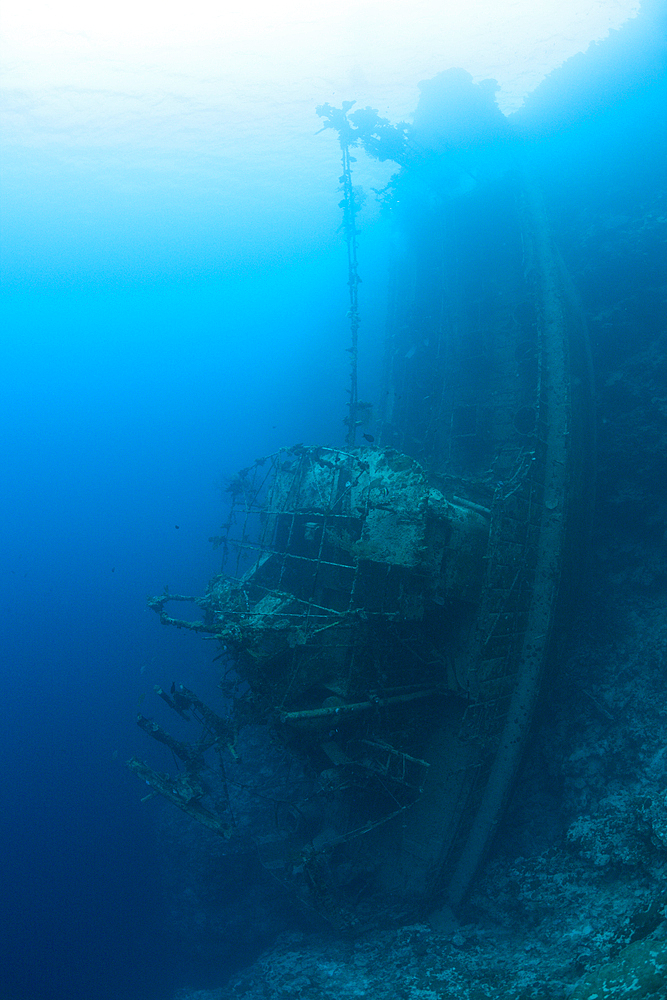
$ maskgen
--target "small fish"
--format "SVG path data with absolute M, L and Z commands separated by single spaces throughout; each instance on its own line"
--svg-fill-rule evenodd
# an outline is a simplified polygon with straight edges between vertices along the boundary
M 370 443 L 373 443 L 375 439 L 373 435 L 366 433 L 362 435 L 364 439 Z

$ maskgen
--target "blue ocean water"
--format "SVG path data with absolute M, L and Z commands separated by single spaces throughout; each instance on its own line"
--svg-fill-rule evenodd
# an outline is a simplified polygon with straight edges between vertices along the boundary
M 3 310 L 2 415 L 3 440 L 2 515 L 3 556 L 2 599 L 6 719 L 3 728 L 2 903 L 7 930 L 2 939 L 4 975 L 12 970 L 16 996 L 84 996 L 94 985 L 96 996 L 156 996 L 161 964 L 173 966 L 161 920 L 159 857 L 155 857 L 150 808 L 139 803 L 140 788 L 123 765 L 142 741 L 134 723 L 139 697 L 173 674 L 193 680 L 210 658 L 200 642 L 174 641 L 145 607 L 146 597 L 165 588 L 198 594 L 220 563 L 207 540 L 219 527 L 224 479 L 260 455 L 297 440 L 341 440 L 346 359 L 344 280 L 339 263 L 325 259 L 234 281 L 116 281 L 110 286 L 6 288 Z
M 216 273 L 191 227 L 207 223 L 195 196 L 164 247 L 132 197 L 110 212 L 97 185 L 90 183 L 91 230 L 78 218 L 80 182 L 57 162 L 34 163 L 21 199 L 5 201 L 0 416 L 2 431 L 2 627 L 6 716 L 3 733 L 1 889 L 1 998 L 168 997 L 188 964 L 164 915 L 161 862 L 156 853 L 155 810 L 123 763 L 146 746 L 134 722 L 142 696 L 150 703 L 153 685 L 177 678 L 195 686 L 211 663 L 204 643 L 168 634 L 146 607 L 146 598 L 165 589 L 200 594 L 220 563 L 207 539 L 219 529 L 225 479 L 261 455 L 300 440 L 342 443 L 348 369 L 345 260 L 335 227 L 327 245 L 308 254 L 294 252 L 294 231 L 287 263 L 256 259 Z M 372 278 L 367 267 L 366 331 L 372 344 L 382 327 L 384 303 L 372 302 Z M 334 151 L 332 175 L 323 179 L 323 194 L 337 214 L 337 155 Z M 5 159 L 5 192 L 21 187 L 22 164 Z M 54 212 L 47 204 L 56 181 L 61 184 Z M 148 229 L 158 245 L 146 248 Z M 125 230 L 112 231 L 119 215 Z
M 325 210 L 315 239 L 308 215 L 314 202 L 309 188 L 301 218 L 260 204 L 241 222 L 254 228 L 252 241 L 215 212 L 182 166 L 182 182 L 171 198 L 162 186 L 152 196 L 143 182 L 106 185 L 103 155 L 88 165 L 17 146 L 6 151 L 3 164 L 3 283 L 0 376 L 2 586 L 3 692 L 0 884 L 0 1000 L 166 998 L 196 970 L 196 957 L 183 953 L 165 905 L 163 860 L 157 848 L 154 810 L 123 763 L 143 746 L 134 720 L 141 698 L 175 677 L 194 686 L 209 668 L 211 655 L 200 640 L 164 630 L 146 607 L 146 597 L 165 589 L 198 594 L 218 568 L 218 557 L 206 540 L 218 529 L 225 478 L 255 458 L 297 441 L 342 443 L 347 380 L 346 270 L 342 238 L 337 232 L 337 152 L 331 149 L 331 173 L 317 180 Z M 383 221 L 374 216 L 361 240 L 363 333 L 362 394 L 377 394 L 389 238 Z M 558 124 L 560 157 L 577 156 L 576 129 L 589 127 L 580 114 L 574 134 Z M 552 138 L 546 117 L 535 127 L 536 143 Z M 145 176 L 148 167 L 131 163 L 123 169 Z

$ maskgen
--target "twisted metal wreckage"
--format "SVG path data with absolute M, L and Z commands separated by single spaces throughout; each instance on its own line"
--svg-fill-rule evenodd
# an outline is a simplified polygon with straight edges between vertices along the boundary
M 220 538 L 224 570 L 198 599 L 165 593 L 148 602 L 165 623 L 201 632 L 219 643 L 235 684 L 227 714 L 217 714 L 181 685 L 158 693 L 179 715 L 200 720 L 203 735 L 194 744 L 180 741 L 141 715 L 138 724 L 183 762 L 183 770 L 172 778 L 133 758 L 128 765 L 148 785 L 201 823 L 228 837 L 236 824 L 225 778 L 240 727 L 263 724 L 310 776 L 307 793 L 295 785 L 290 822 L 261 839 L 260 856 L 271 870 L 334 923 L 351 927 L 460 902 L 486 849 L 507 798 L 527 736 L 552 635 L 564 568 L 581 537 L 587 508 L 586 471 L 590 464 L 590 380 L 583 328 L 563 264 L 551 240 L 539 196 L 525 175 L 507 163 L 504 124 L 488 90 L 450 72 L 425 85 L 413 126 L 391 126 L 369 110 L 317 109 L 341 139 L 345 224 L 349 250 L 353 372 L 345 448 L 295 445 L 240 472 L 229 487 L 230 513 Z M 403 246 L 392 283 L 386 350 L 385 401 L 377 443 L 355 447 L 355 433 L 364 415 L 356 390 L 356 195 L 351 183 L 350 147 L 356 145 L 402 166 L 389 191 Z M 173 618 L 166 609 L 183 600 L 202 610 L 198 621 Z

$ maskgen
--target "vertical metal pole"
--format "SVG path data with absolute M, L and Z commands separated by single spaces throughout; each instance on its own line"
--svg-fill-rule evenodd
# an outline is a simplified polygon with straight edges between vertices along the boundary
M 357 251 L 356 204 L 355 195 L 352 185 L 351 163 L 355 160 L 350 154 L 349 146 L 342 132 L 340 138 L 342 153 L 342 186 L 344 197 L 340 204 L 343 209 L 344 217 L 343 225 L 346 239 L 348 262 L 348 282 L 350 305 L 348 316 L 350 321 L 351 343 L 349 350 L 351 357 L 350 381 L 346 443 L 348 447 L 354 447 L 358 417 L 358 394 L 357 381 L 358 359 L 358 329 L 360 321 L 358 307 L 358 287 L 360 280 L 358 273 Z

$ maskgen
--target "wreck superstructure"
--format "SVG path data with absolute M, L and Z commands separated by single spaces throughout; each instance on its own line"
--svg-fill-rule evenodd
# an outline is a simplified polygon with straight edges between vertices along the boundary
M 564 568 L 584 529 L 590 445 L 590 382 L 584 332 L 564 267 L 550 237 L 539 194 L 523 172 L 507 166 L 472 173 L 448 152 L 422 156 L 399 177 L 398 211 L 403 249 L 395 265 L 386 345 L 385 404 L 376 444 L 360 447 L 295 446 L 261 460 L 237 475 L 229 487 L 230 511 L 217 543 L 223 552 L 223 570 L 200 599 L 164 593 L 150 602 L 166 623 L 197 630 L 218 641 L 238 681 L 228 719 L 215 714 L 184 688 L 162 696 L 176 711 L 192 713 L 204 726 L 197 746 L 171 741 L 186 770 L 176 783 L 135 760 L 130 765 L 148 784 L 205 824 L 228 836 L 234 823 L 231 798 L 211 791 L 211 780 L 240 725 L 264 725 L 311 776 L 307 794 L 295 793 L 293 827 L 262 838 L 260 854 L 276 875 L 335 923 L 358 927 L 384 913 L 399 915 L 460 901 L 492 836 L 524 748 L 551 640 Z M 195 602 L 202 616 L 194 622 L 169 615 L 177 601 Z M 139 724 L 162 743 L 171 737 L 145 719 Z

